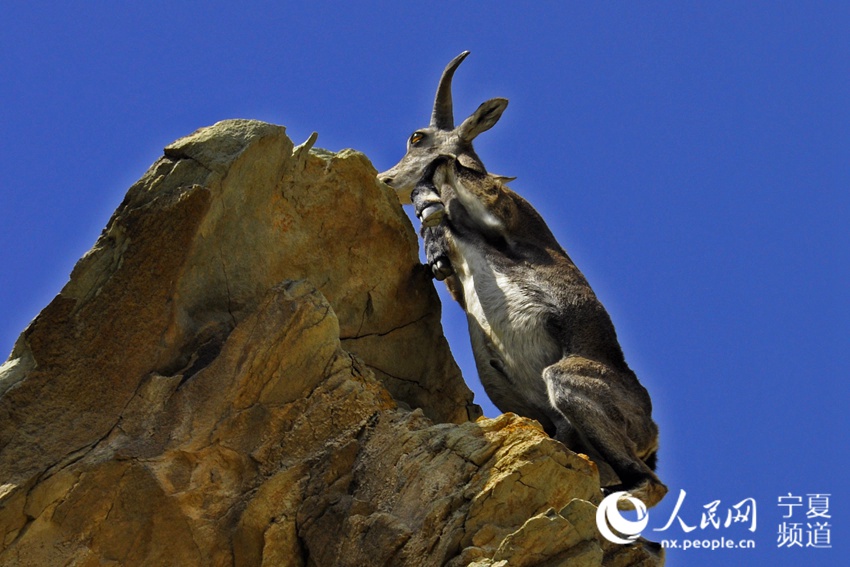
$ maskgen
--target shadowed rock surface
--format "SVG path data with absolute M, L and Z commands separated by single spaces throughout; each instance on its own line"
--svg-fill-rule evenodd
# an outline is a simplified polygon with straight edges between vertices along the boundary
M 657 560 L 639 548 L 602 545 L 595 524 L 595 506 L 601 498 L 595 465 L 548 438 L 534 422 L 510 414 L 482 420 L 441 332 L 439 299 L 418 258 L 416 234 L 391 191 L 376 181 L 376 171 L 362 154 L 348 150 L 335 154 L 292 144 L 281 126 L 230 119 L 169 144 L 164 154 L 130 190 L 93 248 L 77 263 L 66 286 L 21 335 L 0 376 L 0 565 L 235 565 L 240 566 L 489 565 L 655 565 Z

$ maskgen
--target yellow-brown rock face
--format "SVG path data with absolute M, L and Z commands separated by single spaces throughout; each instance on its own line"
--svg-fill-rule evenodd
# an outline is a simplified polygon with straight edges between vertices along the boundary
M 295 148 L 280 126 L 233 119 L 177 140 L 130 191 L 91 251 L 78 262 L 67 285 L 23 333 L 0 372 L 0 565 L 355 566 L 384 565 L 653 565 L 656 560 L 641 548 L 601 546 L 594 523 L 595 505 L 601 498 L 595 465 L 548 438 L 535 423 L 509 414 L 493 420 L 480 419 L 441 331 L 438 296 L 418 261 L 416 237 L 393 193 L 375 181 L 376 171 L 362 154 Z

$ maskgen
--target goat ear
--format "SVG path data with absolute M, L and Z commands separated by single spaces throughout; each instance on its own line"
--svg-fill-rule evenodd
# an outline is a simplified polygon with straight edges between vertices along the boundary
M 462 123 L 457 129 L 460 139 L 467 142 L 470 142 L 481 133 L 493 127 L 500 118 L 508 103 L 507 99 L 499 98 L 495 98 L 482 103 L 475 112 Z

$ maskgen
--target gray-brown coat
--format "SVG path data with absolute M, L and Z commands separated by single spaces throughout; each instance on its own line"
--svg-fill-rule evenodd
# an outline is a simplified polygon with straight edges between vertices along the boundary
M 628 490 L 651 507 L 663 498 L 667 490 L 654 472 L 658 435 L 649 395 L 625 361 L 611 319 L 584 278 L 532 205 L 505 185 L 502 178 L 488 173 L 472 148 L 472 139 L 495 124 L 508 103 L 502 98 L 486 102 L 457 128 L 452 125 L 450 79 L 466 52 L 451 62 L 443 74 L 430 127 L 413 132 L 404 159 L 379 177 L 399 191 L 401 199 L 409 196 L 422 223 L 427 260 L 438 279 L 445 279 L 453 295 L 466 312 L 476 365 L 484 388 L 498 409 L 537 419 L 549 434 L 571 448 L 586 453 L 598 463 L 603 483 L 611 490 Z

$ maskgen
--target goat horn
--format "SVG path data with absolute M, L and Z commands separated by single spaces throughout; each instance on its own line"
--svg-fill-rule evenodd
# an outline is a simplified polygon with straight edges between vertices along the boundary
M 450 130 L 454 129 L 453 109 L 452 104 L 451 84 L 454 72 L 463 60 L 469 55 L 470 51 L 464 51 L 452 60 L 446 67 L 441 77 L 436 96 L 431 121 L 431 126 L 445 130 Z

